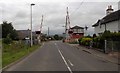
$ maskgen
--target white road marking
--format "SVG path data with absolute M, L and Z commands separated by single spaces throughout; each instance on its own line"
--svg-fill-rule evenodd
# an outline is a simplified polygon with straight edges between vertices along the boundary
M 70 72 L 71 73 L 73 73 L 71 69 L 67 63 L 67 62 L 59 49 L 58 50 L 65 64 Z
M 59 49 L 56 43 L 55 44 L 56 46 L 64 62 L 70 72 L 71 73 L 73 73 L 67 62 L 64 57 L 62 53 Z
M 72 67 L 73 66 L 74 66 L 72 62 L 69 60 L 68 61 Z
M 56 42 L 55 45 L 57 46 Z

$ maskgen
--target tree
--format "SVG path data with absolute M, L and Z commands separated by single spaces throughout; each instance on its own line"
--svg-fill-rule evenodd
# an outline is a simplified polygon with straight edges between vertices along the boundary
M 56 34 L 53 36 L 55 40 L 62 40 L 63 38 L 63 37 L 57 34 Z
M 6 44 L 10 44 L 12 41 L 11 37 L 10 39 L 10 34 L 8 34 L 6 38 L 3 38 L 2 42 Z
M 13 28 L 12 23 L 7 23 L 9 22 L 5 21 L 1 24 L 2 26 L 2 38 L 7 38 L 8 34 L 10 37 L 8 38 L 11 38 L 13 40 L 17 39 L 18 37 L 16 30 Z
M 93 34 L 93 38 L 97 37 L 96 34 Z
M 55 40 L 59 40 L 59 36 L 56 34 L 55 33 L 54 38 Z

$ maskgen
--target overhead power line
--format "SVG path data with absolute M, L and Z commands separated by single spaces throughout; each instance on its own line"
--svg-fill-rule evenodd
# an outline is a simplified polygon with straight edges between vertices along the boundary
M 70 15 L 70 17 L 73 13 L 77 12 L 77 11 L 81 6 L 84 2 L 84 0 L 80 3 L 80 6 L 73 11 Z

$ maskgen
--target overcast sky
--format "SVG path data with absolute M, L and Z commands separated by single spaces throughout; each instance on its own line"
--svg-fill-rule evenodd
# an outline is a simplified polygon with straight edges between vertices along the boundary
M 77 25 L 83 27 L 86 25 L 90 28 L 88 28 L 88 33 L 92 34 L 93 32 L 94 34 L 94 28 L 91 26 L 97 22 L 97 20 L 103 18 L 106 14 L 106 10 L 108 5 L 112 5 L 114 10 L 114 11 L 118 10 L 118 1 L 120 0 L 0 0 L 0 23 L 5 20 L 5 21 L 12 22 L 13 25 L 16 30 L 23 30 L 30 29 L 30 5 L 31 3 L 35 3 L 35 6 L 33 6 L 33 29 L 34 31 L 38 31 L 40 27 L 42 13 L 44 15 L 44 19 L 42 31 L 43 33 L 47 33 L 48 26 L 50 29 L 50 34 L 62 34 L 64 31 L 65 20 L 66 12 L 66 7 L 69 7 L 69 11 L 70 17 L 71 27 Z

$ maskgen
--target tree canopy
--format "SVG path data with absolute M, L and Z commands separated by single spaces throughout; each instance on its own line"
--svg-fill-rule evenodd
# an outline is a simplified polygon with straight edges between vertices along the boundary
M 59 40 L 63 39 L 63 37 L 56 34 L 53 36 L 55 40 Z
M 9 36 L 12 40 L 18 39 L 17 38 L 18 36 L 16 31 L 13 26 L 12 23 L 7 23 L 9 22 L 5 21 L 1 24 L 2 26 L 2 38 L 7 38 L 8 34 Z

